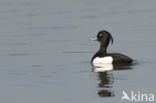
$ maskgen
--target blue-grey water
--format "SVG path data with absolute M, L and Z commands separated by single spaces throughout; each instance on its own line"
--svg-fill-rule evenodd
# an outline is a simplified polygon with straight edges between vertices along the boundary
M 156 43 L 156 0 L 77 0 L 1 0 L 0 3 L 0 102 L 3 103 L 117 103 L 121 103 L 122 91 L 126 91 L 129 95 L 131 91 L 145 93 L 153 93 L 156 97 L 156 55 L 155 57 L 156 49 L 155 45 Z M 99 43 L 88 40 L 95 36 L 98 31 L 104 29 L 105 29 L 112 33 L 114 40 L 114 44 L 109 46 L 108 51 L 111 52 L 117 52 L 125 54 L 136 60 L 136 64 L 125 70 L 113 70 L 105 72 L 93 72 L 90 60 L 99 47 Z

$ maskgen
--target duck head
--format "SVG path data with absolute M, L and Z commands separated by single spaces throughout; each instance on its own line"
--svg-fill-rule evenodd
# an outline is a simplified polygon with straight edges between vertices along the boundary
M 102 47 L 103 47 L 107 48 L 109 44 L 110 40 L 111 40 L 112 45 L 113 43 L 113 39 L 111 35 L 108 31 L 104 30 L 102 30 L 98 32 L 97 37 L 97 42 L 98 40 Z
M 99 31 L 96 38 L 95 38 L 91 40 L 95 40 L 99 42 L 100 44 L 100 50 L 98 51 L 105 52 L 106 52 L 106 50 L 110 42 L 110 39 L 112 44 L 113 44 L 113 38 L 111 34 L 107 31 L 106 30 L 102 30 L 100 31 Z

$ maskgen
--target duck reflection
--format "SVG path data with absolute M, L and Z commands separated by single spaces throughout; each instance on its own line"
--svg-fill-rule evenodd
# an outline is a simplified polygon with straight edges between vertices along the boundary
M 111 97 L 115 96 L 113 90 L 112 91 L 114 80 L 113 74 L 110 72 L 106 71 L 104 72 L 98 72 L 98 78 L 100 81 L 98 85 L 98 87 L 101 89 L 98 91 L 98 95 L 101 97 Z
M 98 86 L 100 90 L 98 91 L 98 95 L 101 97 L 111 97 L 115 96 L 113 89 L 114 77 L 112 71 L 113 70 L 120 70 L 131 69 L 130 65 L 121 65 L 105 64 L 98 64 L 95 66 L 93 66 L 93 72 L 97 72 L 98 73 L 97 77 L 100 82 L 99 81 Z
M 113 70 L 113 64 L 96 64 L 96 66 L 93 66 L 93 71 L 96 72 L 104 72 Z

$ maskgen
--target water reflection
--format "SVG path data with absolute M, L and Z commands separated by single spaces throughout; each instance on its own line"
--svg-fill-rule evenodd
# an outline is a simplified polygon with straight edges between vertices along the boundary
M 108 71 L 113 70 L 113 64 L 104 64 L 106 65 L 102 64 L 96 64 L 96 66 L 93 66 L 93 71 L 96 72 L 104 72 Z
M 93 72 L 97 72 L 98 76 L 97 74 L 98 77 L 97 77 L 99 81 L 98 86 L 100 90 L 99 90 L 97 94 L 101 97 L 111 97 L 115 96 L 113 89 L 114 77 L 112 71 L 113 70 L 122 70 L 131 69 L 131 65 L 129 64 L 116 65 L 112 64 L 98 64 L 95 66 L 93 66 Z
M 101 97 L 110 97 L 115 96 L 113 90 L 112 91 L 114 80 L 113 74 L 110 72 L 104 71 L 106 72 L 98 72 L 98 79 L 101 81 L 98 83 L 98 87 L 101 89 L 98 91 L 98 95 Z
M 111 97 L 115 96 L 113 91 L 109 90 L 99 90 L 98 93 L 99 96 L 102 97 Z

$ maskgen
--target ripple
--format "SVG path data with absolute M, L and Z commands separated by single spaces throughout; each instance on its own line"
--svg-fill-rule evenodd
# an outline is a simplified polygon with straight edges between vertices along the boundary
M 11 56 L 27 56 L 31 54 L 26 53 L 16 53 L 14 54 L 8 54 Z
M 19 43 L 10 43 L 7 45 L 12 46 L 18 46 L 29 45 L 26 43 L 21 43 L 23 42 Z
M 32 67 L 45 67 L 45 65 L 32 65 Z
M 28 75 L 28 73 L 24 72 L 12 72 L 8 74 L 13 75 L 17 75 L 15 76 L 19 75 L 17 76 L 21 75 L 20 76 Z
M 46 42 L 50 43 L 51 42 L 68 42 L 72 40 L 46 40 Z
M 65 53 L 92 53 L 89 51 L 68 51 L 66 52 L 62 52 Z

